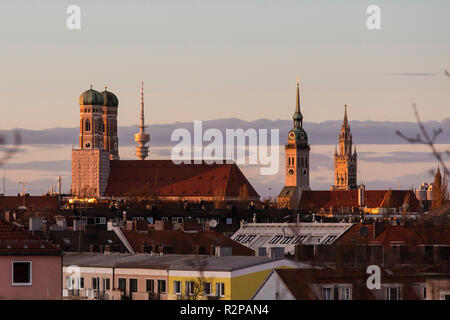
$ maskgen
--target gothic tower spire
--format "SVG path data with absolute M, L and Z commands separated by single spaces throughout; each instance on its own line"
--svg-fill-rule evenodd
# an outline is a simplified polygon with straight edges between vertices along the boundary
M 141 160 L 145 160 L 145 159 L 148 155 L 148 148 L 146 145 L 147 142 L 150 141 L 150 135 L 146 133 L 145 134 L 145 130 L 144 107 L 144 98 L 143 83 L 142 81 L 141 92 L 141 112 L 140 121 L 139 132 L 135 134 L 135 141 L 140 145 L 136 147 L 136 156 Z
M 348 121 L 347 110 L 347 105 L 345 105 L 344 117 L 339 136 L 339 146 L 335 152 L 335 158 L 334 162 L 335 170 L 335 174 L 334 178 L 335 182 L 332 188 L 336 190 L 349 190 L 357 188 L 357 157 L 356 146 L 352 154 L 352 135 Z
M 310 147 L 307 134 L 303 127 L 303 117 L 301 113 L 300 106 L 299 81 L 297 78 L 296 102 L 296 106 L 293 118 L 293 128 L 289 131 L 288 140 L 285 146 L 285 185 L 278 197 L 278 207 L 287 207 L 293 209 L 297 209 L 303 191 L 310 190 L 309 179 L 309 171 L 310 167 L 309 160 L 309 155 Z

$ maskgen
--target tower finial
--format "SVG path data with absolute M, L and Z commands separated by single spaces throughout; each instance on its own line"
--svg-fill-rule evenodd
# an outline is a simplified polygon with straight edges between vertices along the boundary
M 296 100 L 296 105 L 295 112 L 293 116 L 294 124 L 294 128 L 302 128 L 302 121 L 303 117 L 300 110 L 300 103 L 299 84 L 299 80 L 297 77 L 297 81 Z
M 348 125 L 347 110 L 347 105 L 345 104 L 344 108 L 345 106 L 344 120 L 343 125 L 346 127 Z
M 91 91 L 93 89 L 93 85 L 91 83 L 90 87 Z

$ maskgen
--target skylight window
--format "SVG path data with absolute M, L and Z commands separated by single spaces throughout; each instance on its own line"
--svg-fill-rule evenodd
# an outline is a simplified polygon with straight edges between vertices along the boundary
M 278 235 L 274 236 L 269 242 L 269 244 L 275 244 L 279 242 L 283 237 L 284 236 Z
M 287 244 L 295 237 L 291 236 L 287 236 L 279 243 L 282 244 Z
M 337 236 L 327 236 L 323 242 L 321 243 L 327 245 L 331 243 L 336 237 Z
M 305 235 L 300 235 L 302 236 L 298 236 L 297 239 L 296 237 L 292 243 L 293 244 L 298 244 L 302 242 L 307 236 Z

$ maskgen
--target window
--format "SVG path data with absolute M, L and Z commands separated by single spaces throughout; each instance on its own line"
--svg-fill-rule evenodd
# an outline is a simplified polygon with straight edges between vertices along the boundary
M 226 218 L 226 224 L 230 225 L 231 223 L 232 225 L 232 218 Z
M 307 236 L 306 235 L 303 235 L 296 237 L 292 243 L 293 244 L 298 244 L 302 242 Z
M 89 119 L 86 119 L 85 122 L 85 131 L 90 131 L 90 123 Z
M 67 289 L 73 289 L 74 285 L 74 278 L 70 277 L 67 277 L 66 280 L 66 285 Z
M 30 261 L 22 261 L 18 262 L 12 262 L 12 278 L 13 276 L 12 283 L 14 285 L 30 285 L 32 284 L 31 263 Z
M 158 293 L 166 293 L 166 281 L 164 280 L 159 279 L 158 282 Z
M 400 288 L 398 287 L 391 287 L 387 288 L 387 300 L 400 300 Z
M 153 217 L 147 217 L 147 220 L 149 224 L 153 224 L 153 220 L 154 222 Z
M 220 297 L 224 297 L 225 295 L 225 284 L 223 283 L 216 283 L 216 296 Z
M 152 279 L 146 279 L 146 291 L 152 293 L 154 292 L 154 280 Z
M 138 290 L 138 284 L 137 279 L 130 278 L 129 281 L 130 293 L 135 292 L 139 291 Z
M 92 289 L 95 290 L 99 290 L 99 279 L 97 276 L 96 278 L 92 278 Z
M 248 243 L 249 243 L 257 236 L 255 235 L 250 235 L 246 237 L 245 240 L 242 241 L 243 244 Z
M 121 292 L 126 292 L 126 279 L 124 278 L 119 278 L 118 281 L 119 290 L 123 291 Z
M 322 288 L 322 299 L 325 300 L 331 300 L 331 298 L 332 288 Z
M 278 235 L 276 236 L 274 236 L 269 242 L 269 244 L 275 244 L 279 242 L 283 237 L 284 236 Z
M 103 291 L 110 290 L 110 279 L 108 278 L 103 278 Z
M 79 289 L 84 289 L 84 277 L 80 277 L 79 280 Z
M 287 244 L 295 237 L 291 236 L 286 236 L 288 237 L 284 237 L 284 239 L 279 243 L 282 244 Z
M 174 284 L 174 294 L 180 295 L 181 293 L 181 282 L 179 281 L 174 281 L 173 286 Z
M 327 236 L 323 242 L 320 244 L 326 245 L 330 244 L 336 237 L 337 236 Z
M 95 224 L 106 224 L 106 218 L 104 217 L 96 217 L 95 220 Z
M 185 290 L 186 296 L 191 295 L 195 294 L 194 293 L 194 285 L 195 285 L 193 281 L 186 281 L 185 284 Z
M 203 294 L 206 295 L 211 295 L 212 291 L 211 293 L 211 284 L 210 282 L 206 282 L 204 283 L 203 284 Z
M 262 247 L 258 248 L 258 256 L 267 256 L 267 249 L 265 247 Z
M 341 288 L 341 299 L 344 300 L 351 300 L 351 288 L 347 287 L 345 288 Z

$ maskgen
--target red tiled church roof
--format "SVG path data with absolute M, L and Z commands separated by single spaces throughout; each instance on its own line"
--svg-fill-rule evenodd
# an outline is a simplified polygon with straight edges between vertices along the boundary
M 60 208 L 58 197 L 52 196 L 25 196 L 25 206 L 29 209 L 43 210 L 45 209 L 56 210 Z M 16 210 L 23 205 L 24 201 L 24 197 L 18 196 L 0 196 L 0 210 Z
M 0 255 L 58 255 L 62 254 L 62 251 L 48 242 L 39 238 L 32 234 L 4 220 L 0 220 Z
M 141 194 L 153 195 L 155 194 L 160 197 L 212 197 L 219 196 L 230 197 L 255 198 L 259 199 L 259 195 L 240 170 L 236 164 L 184 164 L 176 165 L 170 160 L 112 160 L 110 168 L 110 173 L 105 193 L 108 196 L 143 195 Z
M 358 201 L 358 190 L 314 190 L 309 191 L 304 191 L 300 203 L 300 208 L 313 210 L 334 208 L 356 208 L 359 206 Z M 418 211 L 419 207 L 418 201 L 413 192 L 409 190 L 365 190 L 364 206 L 370 208 L 398 208 L 407 202 L 409 206 L 408 211 Z

